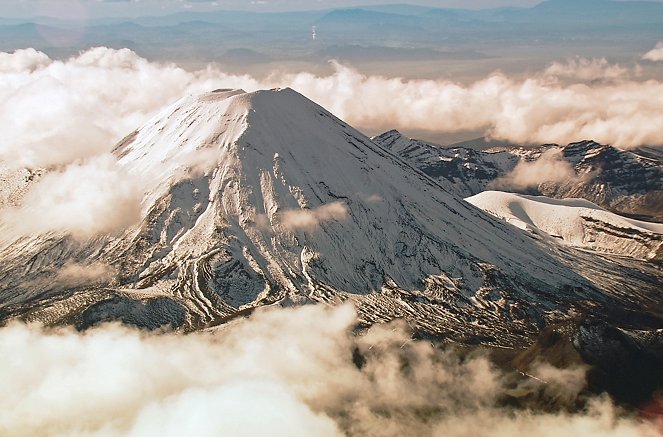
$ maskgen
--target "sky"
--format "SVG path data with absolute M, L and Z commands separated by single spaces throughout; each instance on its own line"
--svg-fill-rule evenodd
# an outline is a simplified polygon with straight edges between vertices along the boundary
M 353 7 L 365 5 L 380 5 L 390 3 L 396 3 L 385 0 L 327 0 L 0 0 L 0 17 L 25 17 L 46 15 L 51 16 L 61 16 L 65 14 L 82 14 L 93 17 L 104 16 L 128 16 L 155 15 L 174 12 L 181 10 L 238 9 L 259 11 L 280 11 Z M 411 4 L 436 7 L 465 8 L 476 9 L 507 6 L 526 7 L 538 4 L 539 0 L 477 0 L 470 2 L 459 0 L 412 0 L 399 2 Z M 67 7 L 63 7 L 63 3 L 67 3 Z
M 0 18 L 27 18 L 36 16 L 71 17 L 78 19 L 105 17 L 131 17 L 168 14 L 184 10 L 204 11 L 217 9 L 273 12 L 350 7 L 396 3 L 446 8 L 480 9 L 506 7 L 530 7 L 542 2 L 539 0 L 474 0 L 470 2 L 463 0 L 406 0 L 400 1 L 378 0 L 0 0 Z M 661 3 L 663 0 L 649 0 Z M 617 0 L 621 1 L 637 1 L 635 0 Z

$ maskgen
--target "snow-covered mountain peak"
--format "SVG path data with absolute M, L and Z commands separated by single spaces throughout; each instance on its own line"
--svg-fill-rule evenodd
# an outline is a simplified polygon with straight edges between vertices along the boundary
M 390 150 L 446 187 L 450 191 L 463 197 L 469 197 L 491 189 L 515 191 L 525 194 L 538 194 L 556 198 L 584 198 L 613 212 L 636 216 L 645 220 L 663 222 L 663 166 L 660 151 L 650 148 L 642 148 L 631 150 L 621 150 L 609 145 L 603 145 L 591 140 L 577 142 L 566 145 L 545 144 L 538 147 L 496 147 L 480 151 L 461 147 L 448 148 L 418 140 L 406 140 L 399 134 L 390 131 L 372 138 L 376 143 Z M 529 173 L 535 178 L 522 178 Z M 552 168 L 556 171 L 543 171 Z
M 121 164 L 142 175 L 149 175 L 149 179 L 157 186 L 184 174 L 181 169 L 197 169 L 208 173 L 229 159 L 254 159 L 258 155 L 271 162 L 280 153 L 305 156 L 312 153 L 311 148 L 319 149 L 328 146 L 338 146 L 340 138 L 362 135 L 307 98 L 289 88 L 247 92 L 240 90 L 220 90 L 196 96 L 185 97 L 161 112 L 136 131 L 125 138 L 113 151 Z M 261 149 L 251 153 L 246 150 L 255 148 L 258 143 Z M 306 138 L 306 144 L 301 144 L 301 138 Z M 246 158 L 247 153 L 254 158 Z
M 176 173 L 179 167 L 195 167 L 207 161 L 238 138 L 244 130 L 245 125 L 244 121 L 248 108 L 236 102 L 238 96 L 245 94 L 242 90 L 219 90 L 219 91 L 183 98 L 159 113 L 137 130 L 133 132 L 120 142 L 113 151 L 120 164 L 141 175 L 145 175 L 156 184 L 162 184 Z
M 34 303 L 5 310 L 8 317 L 16 317 L 24 308 L 40 320 L 112 320 L 127 311 L 157 317 L 162 310 L 170 324 L 193 330 L 223 321 L 244 309 L 284 301 L 355 301 L 363 322 L 370 323 L 404 317 L 426 332 L 461 338 L 479 336 L 504 345 L 535 332 L 544 320 L 555 320 L 588 300 L 594 303 L 586 311 L 596 311 L 612 303 L 626 286 L 644 295 L 659 287 L 656 279 L 606 276 L 606 266 L 585 253 L 537 239 L 494 218 L 455 195 L 448 184 L 439 182 L 398 157 L 390 147 L 381 146 L 310 100 L 290 89 L 249 92 L 221 90 L 180 100 L 124 139 L 114 151 L 122 167 L 145 178 L 142 221 L 119 235 L 73 245 L 66 237 L 40 238 L 8 249 L 0 258 L 9 267 L 0 281 L 3 302 L 14 305 L 30 299 Z M 63 292 L 62 288 L 20 288 L 24 285 L 54 275 L 72 257 L 81 265 L 103 264 L 116 274 L 106 287 Z M 436 159 L 462 160 L 459 151 Z M 144 308 L 144 300 L 158 306 L 152 313 Z M 418 149 L 432 156 L 435 150 L 424 146 Z

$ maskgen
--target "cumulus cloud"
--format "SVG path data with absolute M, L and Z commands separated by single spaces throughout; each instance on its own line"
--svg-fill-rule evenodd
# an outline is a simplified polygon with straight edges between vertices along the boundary
M 663 83 L 657 80 L 637 81 L 624 68 L 601 59 L 588 60 L 580 58 L 552 65 L 544 72 L 523 80 L 496 73 L 468 85 L 442 80 L 411 80 L 364 75 L 349 66 L 333 63 L 334 73 L 325 77 L 305 72 L 294 74 L 274 74 L 261 81 L 247 75 L 227 74 L 214 65 L 191 73 L 175 65 L 150 62 L 127 49 L 116 50 L 101 47 L 91 49 L 67 60 L 54 60 L 32 49 L 0 54 L 0 161 L 31 167 L 59 164 L 109 151 L 116 142 L 148 119 L 149 115 L 187 94 L 207 91 L 218 88 L 242 88 L 246 90 L 290 86 L 358 127 L 374 130 L 392 128 L 451 132 L 463 130 L 484 130 L 487 135 L 517 143 L 566 143 L 587 138 L 622 147 L 663 143 L 659 127 L 663 122 Z M 561 83 L 551 79 L 554 75 L 581 80 Z M 610 78 L 609 82 L 583 83 L 594 78 Z
M 139 180 L 123 171 L 112 156 L 101 155 L 45 174 L 26 193 L 19 206 L 0 209 L 0 222 L 10 236 L 30 235 L 54 231 L 64 231 L 83 238 L 100 233 L 109 233 L 120 230 L 137 221 L 140 217 L 142 195 Z
M 350 305 L 332 308 L 317 306 L 257 310 L 249 320 L 236 321 L 217 331 L 189 334 L 147 334 L 115 326 L 97 328 L 81 334 L 66 329 L 48 330 L 16 324 L 0 329 L 0 388 L 0 435 L 18 435 L 248 435 L 395 436 L 399 435 L 462 436 L 581 435 L 585 436 L 658 435 L 652 424 L 621 414 L 606 397 L 589 401 L 586 409 L 575 414 L 563 411 L 547 413 L 512 409 L 499 399 L 510 393 L 537 396 L 561 382 L 563 393 L 576 393 L 570 387 L 581 383 L 555 368 L 546 368 L 543 383 L 530 379 L 521 384 L 495 369 L 485 357 L 472 355 L 463 357 L 449 349 L 437 349 L 427 342 L 412 341 L 404 323 L 376 326 L 363 335 L 352 334 L 357 316 Z
M 628 69 L 617 64 L 611 64 L 604 58 L 594 58 L 590 59 L 578 57 L 569 59 L 564 62 L 554 62 L 545 70 L 544 75 L 564 78 L 577 79 L 585 81 L 612 80 L 627 77 L 630 73 Z
M 346 205 L 342 202 L 333 202 L 311 209 L 302 209 L 286 210 L 281 213 L 281 224 L 285 227 L 292 230 L 298 230 L 311 231 L 316 229 L 323 222 L 333 220 L 338 221 L 342 221 L 346 219 L 348 215 L 348 210 Z
M 275 73 L 264 79 L 226 73 L 213 64 L 199 71 L 188 71 L 173 64 L 151 62 L 126 49 L 119 50 L 100 47 L 91 49 L 69 59 L 55 60 L 33 49 L 0 54 L 0 168 L 49 169 L 43 183 L 32 184 L 22 210 L 33 212 L 15 220 L 16 228 L 35 232 L 56 229 L 75 230 L 83 235 L 111 231 L 126 223 L 121 217 L 133 217 L 136 195 L 110 163 L 101 164 L 116 142 L 145 122 L 157 111 L 185 95 L 221 88 L 242 88 L 248 91 L 289 85 L 359 128 L 375 130 L 392 128 L 446 132 L 484 130 L 487 136 L 517 143 L 566 143 L 581 139 L 590 139 L 620 147 L 663 144 L 663 82 L 655 80 L 637 81 L 623 67 L 611 65 L 604 60 L 575 59 L 564 64 L 554 64 L 547 70 L 526 79 L 514 79 L 498 72 L 468 85 L 442 80 L 412 80 L 364 75 L 349 66 L 333 63 L 334 73 L 324 76 L 303 72 L 295 74 Z M 312 211 L 288 214 L 286 222 L 297 228 L 310 229 L 329 217 L 341 217 L 344 213 L 338 205 L 318 214 Z M 61 183 L 82 194 L 74 199 L 54 186 Z M 4 208 L 0 215 L 5 222 L 11 217 L 19 217 L 14 209 Z M 97 211 L 99 219 L 92 217 L 82 205 L 91 201 L 88 211 Z M 118 203 L 115 209 L 102 205 L 101 201 Z M 84 169 L 101 165 L 100 173 Z M 54 202 L 59 195 L 65 203 Z M 591 78 L 611 79 L 595 81 Z
M 569 83 L 552 80 L 549 75 L 537 75 L 520 81 L 497 72 L 468 86 L 443 80 L 408 80 L 364 75 L 349 67 L 335 63 L 335 74 L 323 78 L 302 72 L 289 80 L 295 88 L 355 125 L 375 129 L 418 129 L 442 132 L 483 130 L 489 137 L 521 144 L 567 143 L 582 139 L 590 139 L 624 148 L 647 144 L 654 145 L 663 144 L 663 137 L 658 127 L 663 121 L 663 82 L 654 80 L 640 81 L 629 78 L 588 84 L 583 81 Z
M 490 184 L 490 188 L 496 189 L 500 188 L 508 190 L 520 190 L 537 187 L 541 184 L 546 183 L 559 183 L 577 181 L 579 177 L 575 172 L 573 166 L 567 161 L 563 159 L 561 149 L 550 149 L 541 154 L 538 159 L 533 161 L 521 160 L 510 173 L 497 179 Z
M 643 55 L 642 59 L 656 62 L 663 61 L 663 42 L 659 42 L 654 49 L 651 50 Z
M 42 68 L 50 64 L 51 60 L 47 55 L 32 48 L 27 48 L 29 49 L 18 50 L 12 54 L 8 53 L 0 53 L 0 73 L 16 73 L 33 72 L 37 69 Z
M 234 87 L 241 82 L 251 83 L 252 79 L 239 76 L 228 77 L 219 71 L 205 70 L 191 73 L 171 64 L 151 63 L 127 49 L 94 48 L 65 61 L 51 60 L 45 55 L 31 49 L 0 54 L 0 160 L 16 166 L 41 167 L 63 164 L 110 151 L 115 143 L 146 121 L 151 114 L 187 94 L 208 91 L 224 84 Z

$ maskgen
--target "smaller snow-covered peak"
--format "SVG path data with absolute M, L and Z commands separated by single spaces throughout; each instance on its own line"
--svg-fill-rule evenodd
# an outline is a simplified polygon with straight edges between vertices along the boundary
M 381 140 L 386 141 L 390 139 L 395 139 L 404 138 L 404 135 L 399 131 L 395 129 L 391 129 L 391 130 L 385 132 L 374 137 L 372 138 Z
M 553 199 L 542 196 L 532 196 L 496 191 L 486 191 L 466 199 L 471 204 L 515 226 L 539 235 L 546 234 L 573 246 L 588 249 L 645 259 L 656 259 L 660 257 L 663 246 L 663 225 L 635 220 L 623 217 L 605 210 L 591 202 L 583 199 Z
M 385 148 L 390 150 L 394 153 L 399 154 L 404 150 L 409 148 L 414 142 L 414 141 L 397 130 L 393 129 L 372 138 L 375 142 Z

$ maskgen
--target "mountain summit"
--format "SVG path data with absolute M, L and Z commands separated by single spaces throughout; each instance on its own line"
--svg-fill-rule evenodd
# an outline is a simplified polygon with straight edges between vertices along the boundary
M 81 244 L 66 236 L 39 236 L 15 243 L 0 254 L 6 272 L 0 279 L 0 310 L 6 319 L 19 316 L 52 324 L 73 323 L 83 328 L 110 319 L 149 327 L 167 323 L 189 331 L 220 323 L 259 305 L 354 301 L 365 324 L 403 317 L 417 330 L 462 341 L 476 339 L 497 344 L 512 344 L 529 336 L 546 323 L 580 313 L 606 312 L 620 320 L 653 300 L 661 281 L 654 275 L 648 275 L 641 265 L 598 261 L 596 256 L 537 239 L 484 213 L 291 88 L 247 93 L 240 90 L 221 90 L 180 100 L 119 143 L 113 152 L 126 170 L 146 177 L 143 220 L 118 237 L 104 236 Z M 26 286 L 60 270 L 73 260 L 79 265 L 108 265 L 116 274 L 104 284 Z M 610 275 L 618 268 L 624 275 Z

